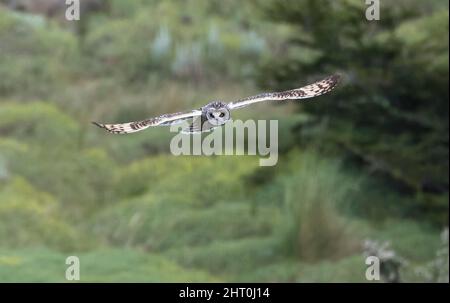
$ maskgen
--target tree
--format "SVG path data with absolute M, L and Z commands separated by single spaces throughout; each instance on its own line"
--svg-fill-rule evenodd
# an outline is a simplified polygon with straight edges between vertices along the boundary
M 380 21 L 369 21 L 365 19 L 365 5 L 363 1 L 355 0 L 329 1 L 306 0 L 302 1 L 269 1 L 261 4 L 266 16 L 274 21 L 288 24 L 293 33 L 284 52 L 261 67 L 258 82 L 265 87 L 271 86 L 277 89 L 285 89 L 305 82 L 305 76 L 330 73 L 342 71 L 346 79 L 342 88 L 319 102 L 310 103 L 302 109 L 316 116 L 320 122 L 327 121 L 327 126 L 320 137 L 323 142 L 331 142 L 370 166 L 371 171 L 380 172 L 391 183 L 417 198 L 411 211 L 431 215 L 434 222 L 443 223 L 448 222 L 448 96 L 448 55 L 448 4 L 443 1 L 392 1 L 381 6 Z

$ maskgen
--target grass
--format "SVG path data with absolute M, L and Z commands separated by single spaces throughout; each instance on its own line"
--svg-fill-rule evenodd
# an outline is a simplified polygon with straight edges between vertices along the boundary
M 355 194 L 359 189 L 358 180 L 342 171 L 340 163 L 334 160 L 318 157 L 316 153 L 310 152 L 305 152 L 292 155 L 289 161 L 291 169 L 296 171 L 285 181 L 285 195 L 283 207 L 285 215 L 284 225 L 280 229 L 281 237 L 286 254 L 295 256 L 302 260 L 315 261 L 323 259 L 338 259 L 349 255 L 357 251 L 359 239 L 355 233 L 350 229 L 351 220 L 342 216 L 338 210 L 346 199 L 356 199 Z
M 70 254 L 80 257 L 81 270 L 81 282 L 215 282 L 219 281 L 240 282 L 366 282 L 365 275 L 366 267 L 362 253 L 357 252 L 334 260 L 326 258 L 312 262 L 295 256 L 287 257 L 282 254 L 275 237 L 245 237 L 239 240 L 218 240 L 207 244 L 195 246 L 183 246 L 160 253 L 150 253 L 131 247 L 127 248 L 123 247 L 111 248 L 106 246 L 98 247 L 94 250 L 79 252 L 74 251 L 63 253 L 56 250 L 43 247 L 27 248 L 0 248 L 0 282 L 67 282 L 64 275 L 66 269 L 65 260 Z M 365 223 L 359 225 L 361 236 L 390 241 L 398 254 L 407 259 L 408 264 L 401 269 L 402 282 L 420 282 L 424 279 L 416 271 L 434 258 L 436 251 L 440 246 L 439 234 L 423 225 L 403 220 L 391 221 L 384 227 L 372 226 Z
M 302 150 L 295 149 L 307 129 L 294 130 L 295 126 L 309 124 L 313 117 L 300 112 L 296 102 L 258 104 L 233 113 L 233 119 L 279 119 L 280 162 L 274 167 L 260 169 L 254 157 L 174 157 L 168 153 L 171 134 L 167 128 L 156 128 L 129 136 L 111 136 L 91 125 L 90 121 L 121 122 L 145 119 L 152 116 L 197 108 L 212 100 L 231 101 L 265 91 L 254 86 L 251 74 L 261 58 L 257 48 L 284 47 L 278 29 L 253 18 L 254 8 L 238 2 L 224 4 L 203 0 L 202 4 L 162 2 L 153 8 L 134 3 L 127 6 L 116 0 L 112 4 L 111 18 L 94 18 L 83 48 L 78 48 L 76 36 L 52 23 L 42 28 L 35 28 L 11 17 L 6 9 L 0 9 L 0 35 L 6 42 L 5 54 L 0 63 L 0 116 L 0 282 L 65 282 L 66 257 L 73 254 L 81 258 L 81 282 L 364 282 L 365 265 L 359 245 L 365 238 L 390 242 L 398 254 L 408 260 L 410 265 L 401 271 L 405 281 L 424 281 L 415 274 L 415 268 L 432 261 L 439 246 L 439 231 L 420 222 L 403 219 L 398 211 L 387 219 L 385 214 L 397 209 L 407 209 L 408 198 L 399 199 L 385 188 L 365 181 L 369 176 L 361 170 L 349 171 L 349 166 L 314 149 Z M 224 51 L 211 51 L 211 40 Z M 160 54 L 168 54 L 154 61 L 158 43 Z M 163 43 L 166 35 L 172 43 Z M 313 138 L 321 130 L 308 134 Z M 372 139 L 364 133 L 364 142 Z M 211 11 L 216 11 L 213 19 L 209 18 Z M 234 7 L 242 8 L 236 15 Z
M 122 249 L 109 249 L 70 255 L 79 256 L 80 264 L 80 282 L 213 282 L 219 280 L 202 271 L 185 269 L 175 263 L 160 255 L 142 253 L 137 251 Z M 0 281 L 5 282 L 68 282 L 65 278 L 65 272 L 68 266 L 64 262 L 69 255 L 42 248 L 43 249 L 15 250 L 0 250 Z

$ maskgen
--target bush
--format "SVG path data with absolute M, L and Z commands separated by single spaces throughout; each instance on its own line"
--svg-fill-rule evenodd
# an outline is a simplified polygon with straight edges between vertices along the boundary
M 61 218 L 59 205 L 55 199 L 47 193 L 37 190 L 21 178 L 15 177 L 3 185 L 0 179 L 0 238 L 2 239 L 0 246 L 9 248 L 20 247 L 43 246 L 51 247 L 62 250 L 69 250 L 84 244 L 79 242 L 79 236 L 76 231 Z
M 295 256 L 302 260 L 313 261 L 324 259 L 334 259 L 347 256 L 358 248 L 357 237 L 350 231 L 348 224 L 337 211 L 344 203 L 346 199 L 354 199 L 353 192 L 358 189 L 358 184 L 355 179 L 342 173 L 340 163 L 330 160 L 318 158 L 315 153 L 305 152 L 299 155 L 294 154 L 289 162 L 291 169 L 297 171 L 286 179 L 285 188 L 284 223 L 280 228 L 280 236 L 283 248 L 288 255 Z
M 361 14 L 365 8 L 363 2 L 356 0 L 344 0 L 337 3 L 307 0 L 303 1 L 267 1 L 263 6 L 268 18 L 290 25 L 292 30 L 288 49 L 281 54 L 277 54 L 261 68 L 259 80 L 262 86 L 272 86 L 276 89 L 288 88 L 297 84 L 305 74 L 327 74 L 342 71 L 345 75 L 344 80 L 338 89 L 321 102 L 313 102 L 303 109 L 316 116 L 318 121 L 326 126 L 321 132 L 307 138 L 311 141 L 319 141 L 321 145 L 345 151 L 359 164 L 366 164 L 372 173 L 376 173 L 398 192 L 411 194 L 409 201 L 410 217 L 424 217 L 440 226 L 448 224 L 448 168 L 448 111 L 449 52 L 448 28 L 449 20 L 448 5 L 442 1 L 394 1 L 381 7 L 382 22 L 367 22 Z
M 10 149 L 3 156 L 8 164 L 8 168 L 14 174 L 18 174 L 24 177 L 37 188 L 52 194 L 65 206 L 64 210 L 74 218 L 80 217 L 98 209 L 104 203 L 109 203 L 113 200 L 112 192 L 115 179 L 115 165 L 103 150 L 95 149 L 80 149 L 80 130 L 78 124 L 68 116 L 62 113 L 53 106 L 43 103 L 36 102 L 20 105 L 9 103 L 0 105 L 0 134 L 15 139 L 7 141 L 2 140 L 3 144 L 8 144 Z M 20 139 L 21 145 L 10 144 Z
M 55 25 L 44 20 L 35 23 L 35 17 L 24 14 L 13 14 L 0 6 L 0 38 L 2 45 L 0 60 L 0 95 L 21 94 L 28 93 L 34 95 L 39 94 L 43 97 L 47 95 L 49 88 L 54 88 L 70 75 L 79 62 L 76 39 L 71 33 L 58 29 Z
M 267 52 L 266 36 L 255 31 L 243 30 L 240 26 L 223 19 L 224 15 L 216 12 L 223 9 L 219 3 L 212 4 L 206 1 L 194 5 L 188 3 L 157 2 L 152 5 L 146 4 L 133 4 L 122 18 L 99 19 L 92 25 L 92 30 L 88 33 L 84 49 L 91 59 L 91 70 L 100 75 L 113 75 L 128 82 L 139 82 L 144 83 L 154 78 L 164 79 L 173 78 L 190 82 L 206 81 L 227 78 L 240 79 L 253 73 L 259 62 Z M 228 5 L 239 7 L 240 14 L 252 14 L 242 7 L 247 6 L 237 2 Z M 112 11 L 113 16 L 117 15 L 118 2 L 113 2 Z M 216 18 L 212 18 L 210 14 L 216 14 Z M 236 15 L 229 11 L 226 13 Z
M 19 104 L 11 102 L 7 102 L 0 105 L 0 134 L 6 136 L 21 140 L 21 141 L 35 145 L 46 145 L 54 149 L 69 148 L 74 148 L 78 145 L 79 128 L 76 122 L 69 116 L 63 113 L 52 105 L 42 102 L 35 102 L 24 104 Z
M 89 56 L 91 69 L 96 74 L 114 74 L 120 78 L 124 78 L 128 80 L 145 79 L 150 67 L 150 43 L 153 31 L 151 25 L 147 24 L 145 18 L 131 20 L 125 19 L 113 20 L 104 24 L 100 24 L 96 28 L 89 32 L 86 38 L 84 48 L 85 53 Z
M 250 206 L 245 203 L 230 202 L 226 204 L 219 204 L 203 210 L 186 208 L 185 203 L 170 198 L 170 195 L 160 196 L 149 196 L 138 198 L 134 201 L 125 201 L 114 207 L 106 210 L 93 219 L 91 230 L 100 238 L 115 246 L 130 246 L 144 248 L 149 251 L 161 251 L 178 247 L 201 246 L 216 241 L 237 240 L 249 237 L 264 236 L 270 236 L 277 221 L 276 209 L 266 208 L 256 214 L 252 214 Z
M 432 258 L 439 245 L 439 232 L 432 228 L 426 224 L 422 224 L 407 220 L 395 220 L 389 219 L 384 222 L 376 224 L 376 228 L 367 233 L 367 236 L 381 241 L 389 241 L 393 249 L 402 257 L 413 264 L 423 262 Z M 414 250 L 410 248 L 414 246 Z
M 259 163 L 256 158 L 244 157 L 228 157 L 224 156 L 210 157 L 174 157 L 170 155 L 160 155 L 133 163 L 120 172 L 119 181 L 121 185 L 118 191 L 122 197 L 136 196 L 147 192 L 164 195 L 170 194 L 171 197 L 177 197 L 183 200 L 188 204 L 201 207 L 212 205 L 222 201 L 239 200 L 244 197 L 244 186 L 241 177 L 255 169 Z
M 269 264 L 278 260 L 279 256 L 276 250 L 276 246 L 272 238 L 248 238 L 240 240 L 230 241 L 222 241 L 214 242 L 209 245 L 194 247 L 184 247 L 175 249 L 168 251 L 168 255 L 184 266 L 191 268 L 199 268 L 222 276 L 245 272 L 253 268 Z
M 63 206 L 63 213 L 72 219 L 77 219 L 84 220 L 86 216 L 92 215 L 103 206 L 114 202 L 115 198 L 113 194 L 116 177 L 115 165 L 103 150 L 93 149 L 89 150 L 59 151 L 50 151 L 40 148 L 36 148 L 32 151 L 14 157 L 10 164 L 12 172 L 23 176 L 36 187 L 46 191 L 56 196 Z

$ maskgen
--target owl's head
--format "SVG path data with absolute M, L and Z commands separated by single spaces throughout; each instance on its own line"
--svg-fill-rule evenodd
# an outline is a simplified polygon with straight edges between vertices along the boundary
M 221 125 L 228 121 L 230 118 L 230 112 L 227 106 L 227 104 L 220 101 L 214 101 L 210 103 L 204 108 L 206 117 L 211 124 L 216 125 Z

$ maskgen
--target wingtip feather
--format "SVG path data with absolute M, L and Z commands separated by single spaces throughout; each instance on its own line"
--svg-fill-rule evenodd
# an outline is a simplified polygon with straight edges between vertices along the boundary
M 340 73 L 336 73 L 332 75 L 328 78 L 336 85 L 333 86 L 339 85 L 343 78 L 343 75 Z
M 92 124 L 97 126 L 101 128 L 104 128 L 104 125 L 94 121 L 91 121 Z

